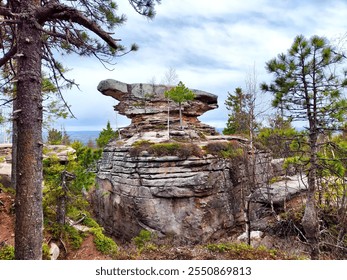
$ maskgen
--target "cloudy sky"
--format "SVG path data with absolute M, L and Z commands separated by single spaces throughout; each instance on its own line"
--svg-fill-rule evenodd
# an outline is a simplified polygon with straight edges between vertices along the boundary
M 117 101 L 98 92 L 96 88 L 101 80 L 110 78 L 129 83 L 148 83 L 154 78 L 159 84 L 170 67 L 176 70 L 178 77 L 188 87 L 207 91 L 218 95 L 219 108 L 203 115 L 200 120 L 213 126 L 223 128 L 227 120 L 228 113 L 225 108 L 224 101 L 228 92 L 233 92 L 236 87 L 244 87 L 247 74 L 254 66 L 256 70 L 258 83 L 271 80 L 271 76 L 265 72 L 265 63 L 278 54 L 287 51 L 296 35 L 302 34 L 307 37 L 314 35 L 324 36 L 331 40 L 341 37 L 347 33 L 347 0 L 216 0 L 212 1 L 198 0 L 162 0 L 162 4 L 156 7 L 157 14 L 153 21 L 144 18 L 133 11 L 127 0 L 118 0 L 119 12 L 127 15 L 128 21 L 116 30 L 115 36 L 122 39 L 123 45 L 128 46 L 136 42 L 140 47 L 139 51 L 119 58 L 112 71 L 106 70 L 96 59 L 66 57 L 65 65 L 72 70 L 68 73 L 80 86 L 80 90 L 74 89 L 65 93 L 65 97 L 77 119 L 57 121 L 56 128 L 64 126 L 66 130 L 99 130 L 106 126 L 108 119 L 114 128 L 116 124 L 116 115 L 113 108 Z M 125 117 L 118 116 L 118 125 L 123 126 L 130 123 Z M 263 103 L 264 108 L 269 107 L 269 97 L 260 97 Z

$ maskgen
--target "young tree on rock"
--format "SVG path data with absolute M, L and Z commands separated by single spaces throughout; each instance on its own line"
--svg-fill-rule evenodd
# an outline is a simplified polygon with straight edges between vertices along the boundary
M 308 181 L 308 190 L 305 210 L 302 222 L 306 237 L 311 247 L 311 259 L 319 259 L 319 225 L 315 195 L 317 190 L 318 162 L 317 152 L 319 135 L 328 131 L 330 132 L 339 129 L 346 116 L 347 102 L 343 95 L 343 89 L 347 87 L 346 72 L 341 72 L 342 76 L 338 76 L 338 65 L 342 63 L 344 59 L 343 55 L 336 52 L 325 38 L 314 36 L 308 39 L 301 35 L 296 37 L 292 45 L 286 54 L 282 54 L 266 63 L 266 67 L 269 72 L 273 74 L 275 78 L 271 84 L 263 84 L 261 88 L 274 94 L 273 106 L 281 108 L 284 113 L 289 115 L 293 121 L 297 120 L 306 121 L 307 125 L 306 129 L 308 140 L 308 161 L 306 162 Z
M 100 132 L 98 137 L 96 140 L 97 146 L 100 148 L 104 148 L 109 142 L 111 140 L 117 137 L 118 133 L 118 132 L 113 130 L 111 126 L 109 121 L 108 120 L 106 127 Z
M 177 103 L 178 103 L 179 107 L 179 116 L 181 130 L 183 128 L 182 115 L 182 103 L 184 102 L 193 100 L 195 98 L 195 94 L 190 90 L 180 81 L 178 85 L 170 90 L 165 92 L 165 97 L 166 97 L 172 100 Z
M 175 68 L 171 67 L 165 72 L 162 82 L 163 84 L 168 86 L 173 85 L 178 83 L 178 75 L 176 72 Z M 167 124 L 168 138 L 170 138 L 170 98 L 167 97 L 168 104 L 167 117 Z
M 223 130 L 223 134 L 229 135 L 230 134 L 242 134 L 249 135 L 249 123 L 248 125 L 249 114 L 245 111 L 247 106 L 247 95 L 243 92 L 242 88 L 239 87 L 235 89 L 233 94 L 229 92 L 226 101 L 225 99 L 225 104 L 228 111 L 230 111 L 229 116 L 227 123 L 227 127 Z
M 1 0 L 0 5 L 0 16 L 1 20 L 0 31 L 0 51 L 4 54 L 0 58 L 0 67 L 4 67 L 11 61 L 15 60 L 13 71 L 12 80 L 16 87 L 16 99 L 13 118 L 19 132 L 13 144 L 17 147 L 16 166 L 16 194 L 15 259 L 41 259 L 42 255 L 42 149 L 42 79 L 42 68 L 49 69 L 51 78 L 57 82 L 61 76 L 67 83 L 75 83 L 65 78 L 61 65 L 55 57 L 56 53 L 68 54 L 73 53 L 84 56 L 94 56 L 103 62 L 111 62 L 116 57 L 126 52 L 125 48 L 119 44 L 119 40 L 111 36 L 114 29 L 125 21 L 125 15 L 117 16 L 117 5 L 113 0 L 75 1 L 45 0 Z M 150 17 L 154 17 L 154 5 L 161 0 L 128 0 L 138 13 Z M 133 45 L 130 50 L 137 50 L 137 45 Z

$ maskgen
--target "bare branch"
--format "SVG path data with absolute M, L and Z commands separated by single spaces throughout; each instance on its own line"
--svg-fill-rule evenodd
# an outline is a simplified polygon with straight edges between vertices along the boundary
M 14 46 L 1 58 L 0 59 L 0 67 L 1 67 L 5 64 L 15 55 L 17 51 L 17 47 L 15 46 Z
M 11 9 L 4 7 L 0 6 L 0 15 L 4 16 L 5 17 L 13 18 L 18 17 L 18 14 L 15 14 L 11 12 Z
M 4 103 L 0 104 L 0 106 L 3 106 L 8 104 L 14 101 L 16 98 L 13 98 L 8 100 L 2 99 L 0 100 L 5 101 Z
M 63 102 L 65 107 L 66 107 L 73 118 L 77 119 L 71 110 L 70 107 L 65 100 L 61 91 L 61 87 L 59 85 L 58 79 L 59 79 L 57 74 L 56 71 L 58 71 L 60 76 L 66 81 L 70 84 L 76 85 L 78 88 L 78 86 L 75 82 L 70 80 L 65 77 L 58 66 L 58 64 L 53 57 L 53 56 L 50 50 L 46 45 L 46 52 L 48 53 L 48 57 L 47 61 L 50 65 L 52 70 L 53 76 L 54 81 L 57 87 L 57 90 L 61 99 Z

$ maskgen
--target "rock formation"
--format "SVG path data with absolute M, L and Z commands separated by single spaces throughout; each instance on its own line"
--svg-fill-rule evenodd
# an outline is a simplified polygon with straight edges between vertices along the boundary
M 213 128 L 201 123 L 197 118 L 205 112 L 217 107 L 217 96 L 206 92 L 195 90 L 196 100 L 184 104 L 183 116 L 185 124 L 184 130 L 179 130 L 178 107 L 171 102 L 170 107 L 170 124 L 171 128 L 170 143 L 167 132 L 167 112 L 168 102 L 163 93 L 169 87 L 144 84 L 126 84 L 112 80 L 106 80 L 99 83 L 98 90 L 119 100 L 116 110 L 130 118 L 132 122 L 130 126 L 122 130 L 122 139 L 111 141 L 104 149 L 102 158 L 98 164 L 97 187 L 92 196 L 93 206 L 98 220 L 110 235 L 129 240 L 137 235 L 142 228 L 154 232 L 159 236 L 170 236 L 184 243 L 198 243 L 225 237 L 236 226 L 244 222 L 243 203 L 240 194 L 244 193 L 250 176 L 246 166 L 249 144 L 248 140 L 241 137 L 217 135 Z M 257 186 L 262 186 L 272 178 L 274 168 L 269 154 L 258 151 L 255 154 L 255 181 Z M 159 155 L 150 150 L 163 147 L 164 142 L 170 149 L 172 143 L 178 143 L 188 152 L 178 156 L 177 151 L 171 150 L 172 154 Z M 208 151 L 207 146 L 221 147 L 229 145 L 235 148 L 235 159 L 231 156 L 223 156 Z M 268 189 L 262 189 L 256 195 L 261 204 L 270 204 L 267 200 L 261 200 Z M 134 154 L 134 149 L 140 143 L 148 144 L 146 148 Z M 188 153 L 193 147 L 198 147 L 202 154 Z M 236 156 L 238 148 L 242 148 L 244 154 L 243 158 Z M 256 219 L 256 206 L 252 217 Z
M 130 137 L 139 132 L 159 131 L 163 130 L 167 127 L 168 117 L 168 108 L 170 113 L 170 125 L 173 136 L 179 125 L 179 108 L 177 104 L 165 98 L 164 93 L 172 87 L 168 86 L 160 85 L 143 84 L 139 83 L 135 84 L 127 84 L 111 79 L 99 82 L 98 89 L 104 95 L 110 96 L 119 101 L 118 105 L 115 106 L 115 110 L 131 119 L 131 125 L 121 131 L 122 135 L 126 138 Z M 192 131 L 204 133 L 209 135 L 216 134 L 215 129 L 207 125 L 200 122 L 197 118 L 207 111 L 217 108 L 217 96 L 213 94 L 204 91 L 192 89 L 196 96 L 194 100 L 183 104 L 182 118 L 185 126 L 185 132 L 188 133 Z

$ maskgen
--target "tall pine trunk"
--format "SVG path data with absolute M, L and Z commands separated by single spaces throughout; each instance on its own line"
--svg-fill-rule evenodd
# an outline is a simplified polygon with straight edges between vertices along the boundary
M 41 84 L 41 57 L 42 53 L 41 32 L 36 28 L 34 18 L 31 18 L 32 10 L 38 2 L 34 0 L 21 1 L 20 8 L 22 14 L 27 13 L 26 17 L 23 16 L 18 26 L 17 47 L 18 68 L 17 71 L 17 92 L 16 109 L 14 116 L 18 133 L 16 143 L 12 144 L 16 146 L 16 170 L 14 170 L 16 181 L 16 198 L 15 203 L 16 207 L 15 242 L 15 259 L 42 259 L 43 222 L 42 205 L 42 107 Z

